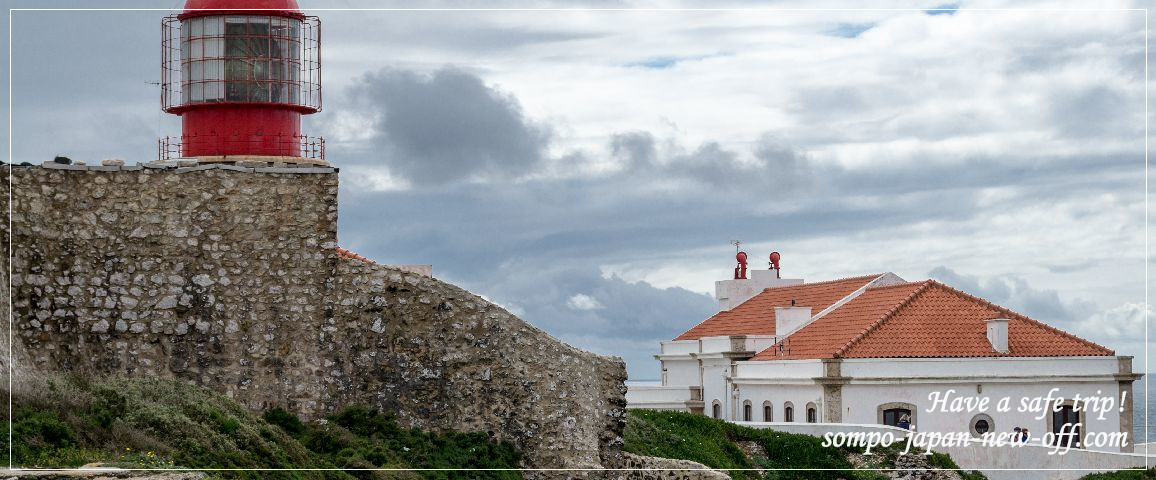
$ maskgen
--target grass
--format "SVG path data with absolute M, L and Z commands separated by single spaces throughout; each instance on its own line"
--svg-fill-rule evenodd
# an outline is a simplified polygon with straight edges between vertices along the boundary
M 695 414 L 676 412 L 644 410 L 629 410 L 624 438 L 626 451 L 633 454 L 690 460 L 718 469 L 766 469 L 762 475 L 755 471 L 729 470 L 734 479 L 840 479 L 867 480 L 886 479 L 885 475 L 872 470 L 836 471 L 796 471 L 771 469 L 853 469 L 845 450 L 833 447 L 822 447 L 820 438 L 741 426 Z M 767 453 L 766 458 L 749 459 L 734 442 L 751 441 L 763 447 Z
M 434 433 L 401 428 L 392 414 L 357 406 L 344 409 L 320 421 L 306 423 L 279 407 L 257 416 L 226 397 L 200 387 L 163 379 L 115 379 L 91 381 L 82 378 L 54 376 L 23 380 L 14 392 L 13 464 L 28 467 L 75 467 L 94 462 L 133 468 L 331 468 L 346 469 L 389 468 L 518 468 L 521 456 L 509 443 L 492 441 L 485 433 Z M 336 479 L 394 477 L 455 478 L 520 478 L 520 472 L 465 472 L 219 471 L 213 475 L 228 478 Z M 7 435 L 0 436 L 0 455 L 7 456 Z
M 961 470 L 959 466 L 953 460 L 949 455 L 937 452 L 932 452 L 927 458 L 927 463 L 933 467 L 947 469 L 957 470 L 963 480 L 986 480 L 986 477 L 980 471 L 967 471 Z

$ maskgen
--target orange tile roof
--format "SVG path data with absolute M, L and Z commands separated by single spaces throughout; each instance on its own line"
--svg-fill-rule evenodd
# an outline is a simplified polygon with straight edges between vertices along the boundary
M 773 288 L 766 289 L 752 298 L 728 311 L 719 312 L 676 338 L 674 340 L 692 340 L 710 336 L 737 335 L 775 335 L 775 321 L 774 306 L 791 306 L 791 299 L 795 300 L 797 306 L 812 307 L 813 313 L 818 313 L 881 275 L 868 275 L 837 280 Z
M 929 280 L 868 289 L 861 295 L 825 316 L 794 333 L 784 341 L 757 354 L 752 360 L 770 360 L 816 358 L 968 357 L 1022 356 L 1111 356 L 1114 351 L 934 281 Z M 997 353 L 986 339 L 986 321 L 995 318 L 1009 318 L 1009 353 Z
M 351 260 L 357 260 L 371 264 L 375 262 L 367 258 L 346 249 L 340 247 L 336 247 L 337 255 L 339 258 Z
M 752 360 L 796 359 L 811 358 L 831 358 L 834 351 L 868 329 L 872 325 L 891 312 L 923 286 L 923 283 L 901 283 L 889 286 L 870 288 L 857 297 L 819 319 L 805 326 L 792 334 L 779 345 L 772 346 L 756 355 Z

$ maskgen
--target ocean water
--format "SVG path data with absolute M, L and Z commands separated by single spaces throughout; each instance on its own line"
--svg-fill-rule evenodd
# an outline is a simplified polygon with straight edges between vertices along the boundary
M 1133 438 L 1136 443 L 1156 442 L 1156 391 L 1146 392 L 1152 396 L 1146 395 L 1145 388 L 1147 377 L 1133 383 L 1133 400 L 1134 418 Z M 1149 422 L 1145 426 L 1145 407 L 1146 405 Z

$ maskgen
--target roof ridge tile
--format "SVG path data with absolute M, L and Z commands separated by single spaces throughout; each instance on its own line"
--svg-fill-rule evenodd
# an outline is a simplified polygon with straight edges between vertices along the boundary
M 853 280 L 874 280 L 887 273 L 882 273 L 880 274 L 876 274 L 855 276 L 809 283 L 804 283 L 788 285 L 777 287 L 771 287 L 765 288 L 761 291 L 775 290 L 780 291 L 786 289 L 823 285 L 852 281 Z

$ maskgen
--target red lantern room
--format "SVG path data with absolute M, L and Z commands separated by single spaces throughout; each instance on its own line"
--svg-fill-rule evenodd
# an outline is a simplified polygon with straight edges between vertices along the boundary
M 301 116 L 318 112 L 322 107 L 320 75 L 320 26 L 318 18 L 304 15 L 294 0 L 187 0 L 183 13 L 166 17 L 162 23 L 162 107 L 164 111 L 182 116 L 182 133 L 179 139 L 165 138 L 160 141 L 160 158 L 194 157 L 203 162 L 230 162 L 246 157 L 281 157 L 256 159 L 300 163 L 324 164 L 323 140 L 301 135 Z

